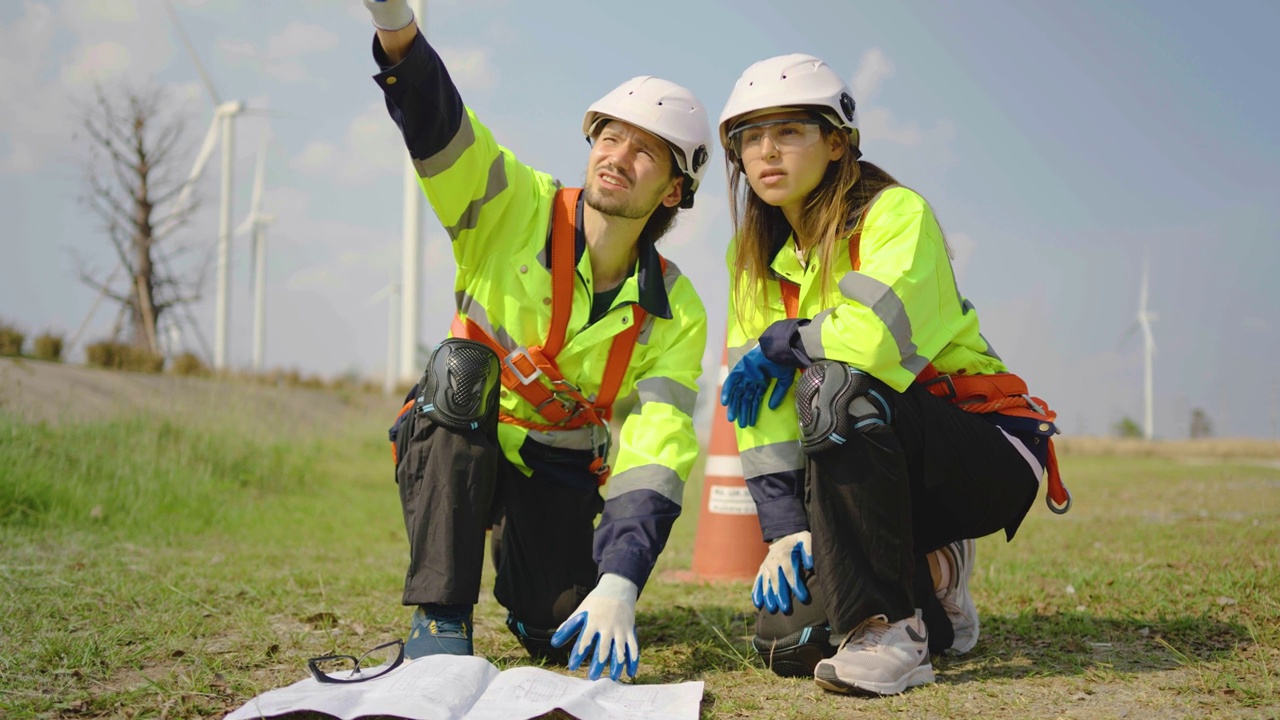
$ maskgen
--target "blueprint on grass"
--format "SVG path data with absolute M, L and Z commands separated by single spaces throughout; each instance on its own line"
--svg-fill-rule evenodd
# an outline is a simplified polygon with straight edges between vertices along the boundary
M 311 678 L 261 694 L 227 716 L 224 720 L 247 720 L 307 711 L 321 712 L 345 720 L 374 716 L 389 716 L 414 720 L 528 720 L 556 711 L 579 720 L 697 720 L 704 686 L 701 681 L 672 684 L 621 684 L 608 679 L 593 681 L 565 676 L 541 668 L 523 667 L 500 671 L 483 657 L 438 655 L 410 661 L 383 676 L 359 683 L 323 684 Z

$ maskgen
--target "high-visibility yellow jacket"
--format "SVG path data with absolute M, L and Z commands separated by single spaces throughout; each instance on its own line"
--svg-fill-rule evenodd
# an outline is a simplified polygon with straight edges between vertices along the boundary
M 730 368 L 765 337 L 766 349 L 791 347 L 802 365 L 821 359 L 839 360 L 870 374 L 902 393 L 930 361 L 942 373 L 1006 373 L 1004 364 L 980 332 L 976 310 L 958 291 L 941 230 L 924 198 L 909 189 L 894 186 L 880 194 L 865 215 L 859 246 L 859 270 L 853 269 L 846 237 L 833 252 L 834 267 L 824 268 L 816 256 L 803 265 L 797 257 L 794 236 L 788 237 L 771 262 L 773 273 L 800 286 L 797 319 L 788 321 L 779 282 L 769 282 L 765 295 L 746 309 L 745 322 L 739 319 L 736 293 L 730 292 L 728 359 Z M 800 448 L 793 387 L 779 409 L 761 412 L 755 426 L 736 429 L 745 478 L 754 498 L 766 541 L 808 528 L 802 500 L 804 458 Z M 731 275 L 737 243 L 736 238 L 727 251 Z M 821 278 L 827 276 L 830 295 L 822 297 Z
M 391 68 L 375 39 L 375 57 L 384 69 L 375 79 L 385 92 L 389 112 L 401 128 L 427 198 L 450 237 L 457 268 L 454 282 L 457 314 L 473 322 L 508 350 L 545 344 L 550 323 L 552 287 L 548 252 L 553 199 L 560 184 L 552 177 L 519 162 L 464 105 L 437 54 L 419 34 L 408 56 Z M 632 322 L 631 305 L 637 303 L 648 313 L 617 397 L 637 391 L 639 401 L 623 423 L 603 514 L 595 535 L 594 552 L 600 571 L 621 574 L 643 587 L 681 509 L 683 487 L 699 450 L 692 418 L 706 335 L 705 310 L 690 281 L 669 261 L 664 274 L 657 250 L 642 242 L 636 268 L 619 291 L 606 315 L 589 324 L 594 278 L 584 239 L 579 230 L 572 310 L 563 348 L 554 360 L 565 378 L 590 399 L 599 391 L 612 339 Z M 595 487 L 596 477 L 589 469 L 594 445 L 603 442 L 601 430 L 591 425 L 570 431 L 540 431 L 502 422 L 498 435 L 506 459 L 527 475 L 537 472 L 576 485 Z M 503 388 L 500 401 L 505 414 L 536 423 L 546 422 L 524 398 Z

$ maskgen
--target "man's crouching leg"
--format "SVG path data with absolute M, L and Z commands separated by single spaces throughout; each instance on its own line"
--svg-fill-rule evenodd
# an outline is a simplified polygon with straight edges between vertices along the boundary
M 436 346 L 424 375 L 392 430 L 396 451 L 396 475 L 410 549 L 410 562 L 405 581 L 403 604 L 415 607 L 405 653 L 410 659 L 435 654 L 473 654 L 472 606 L 477 602 L 483 561 L 484 532 L 490 521 L 496 477 L 498 449 L 496 437 L 499 377 L 498 357 L 483 344 L 463 339 L 449 339 Z
M 810 571 L 803 571 L 803 578 L 811 595 L 809 603 L 801 603 L 793 599 L 791 613 L 770 613 L 763 608 L 758 612 L 756 633 L 752 641 L 753 647 L 767 667 L 779 676 L 812 678 L 816 664 L 835 653 L 836 648 L 831 642 L 831 631 L 826 619 L 823 596 Z
M 576 586 L 561 594 L 554 603 L 551 617 L 553 621 L 540 623 L 530 624 L 520 619 L 515 610 L 509 610 L 506 622 L 508 628 L 533 659 L 550 665 L 567 666 L 574 643 L 569 642 L 560 647 L 553 646 L 551 641 L 560 623 L 553 620 L 557 618 L 568 619 L 573 612 L 589 592 L 590 588 Z M 544 623 L 551 627 L 541 627 Z

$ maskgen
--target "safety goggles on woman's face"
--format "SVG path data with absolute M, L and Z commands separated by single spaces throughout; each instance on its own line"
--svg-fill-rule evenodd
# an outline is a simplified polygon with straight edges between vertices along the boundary
M 807 147 L 821 137 L 821 120 L 807 118 L 790 118 L 751 123 L 734 128 L 729 135 L 730 151 L 737 157 L 745 161 L 757 158 L 761 155 L 764 141 L 766 137 L 779 151 L 792 150 Z

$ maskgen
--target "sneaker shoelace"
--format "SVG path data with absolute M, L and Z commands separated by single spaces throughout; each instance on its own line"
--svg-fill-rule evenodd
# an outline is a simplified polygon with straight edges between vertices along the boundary
M 467 637 L 467 619 L 464 613 L 454 616 L 440 614 L 432 616 L 428 623 L 429 633 L 436 636 L 446 636 Z
M 881 641 L 891 627 L 884 615 L 877 615 L 866 619 L 847 634 L 837 651 L 842 651 L 846 649 L 856 650 L 873 649 L 881 645 Z

